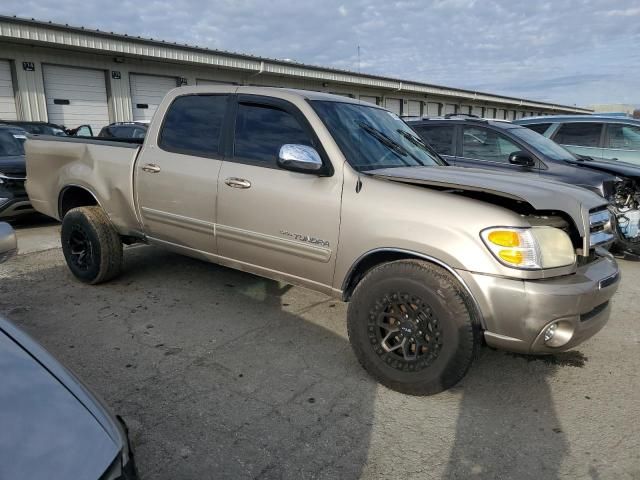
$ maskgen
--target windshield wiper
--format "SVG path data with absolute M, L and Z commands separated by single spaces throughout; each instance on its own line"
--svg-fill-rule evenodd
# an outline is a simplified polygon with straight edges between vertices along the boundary
M 361 128 L 387 147 L 393 152 L 397 154 L 401 161 L 403 161 L 406 165 L 411 166 L 411 163 L 407 161 L 404 157 L 410 156 L 414 160 L 423 166 L 425 165 L 423 162 L 413 155 L 401 145 L 390 138 L 386 134 L 363 122 L 359 122 L 358 124 Z

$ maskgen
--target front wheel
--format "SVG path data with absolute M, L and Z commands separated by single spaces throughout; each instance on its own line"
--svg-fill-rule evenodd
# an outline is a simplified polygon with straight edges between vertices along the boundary
M 106 214 L 99 206 L 75 208 L 67 212 L 62 221 L 61 236 L 62 247 L 67 265 L 76 278 L 88 284 L 96 284 L 105 282 L 115 277 L 121 272 L 123 255 L 122 241 Z
M 473 313 L 460 284 L 448 271 L 427 262 L 416 260 L 400 260 L 379 265 L 368 272 L 355 288 L 348 310 L 348 333 L 355 354 L 365 369 L 382 384 L 393 390 L 412 395 L 431 395 L 447 389 L 456 384 L 467 372 L 479 347 L 478 328 L 474 322 Z

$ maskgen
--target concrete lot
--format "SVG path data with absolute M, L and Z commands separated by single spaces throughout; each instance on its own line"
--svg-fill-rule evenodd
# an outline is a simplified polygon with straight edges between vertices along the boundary
M 419 398 L 400 395 L 377 385 L 358 365 L 346 339 L 345 306 L 320 294 L 167 253 L 152 247 L 127 248 L 125 274 L 111 283 L 95 287 L 79 284 L 67 271 L 61 251 L 57 248 L 55 224 L 18 230 L 23 254 L 0 267 L 0 313 L 22 326 L 80 376 L 129 423 L 142 479 L 276 478 L 379 479 L 385 478 L 640 479 L 640 336 L 638 326 L 640 263 L 622 262 L 624 281 L 614 302 L 612 320 L 600 334 L 576 350 L 556 357 L 533 358 L 484 349 L 466 378 L 456 388 L 434 397 Z

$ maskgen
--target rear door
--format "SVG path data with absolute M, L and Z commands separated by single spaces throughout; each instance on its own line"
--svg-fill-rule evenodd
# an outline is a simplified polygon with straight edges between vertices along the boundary
M 147 142 L 136 164 L 135 178 L 139 211 L 147 235 L 153 239 L 209 253 L 216 253 L 214 234 L 216 215 L 217 182 L 222 162 L 223 127 L 231 96 L 223 94 L 190 94 L 176 97 L 169 107 L 158 132 L 152 129 L 151 134 L 156 136 Z
M 604 148 L 603 151 L 603 157 L 607 159 L 623 161 L 640 165 L 640 126 L 617 123 L 609 123 L 606 127 Z
M 577 154 L 587 156 L 598 159 L 603 157 L 602 140 L 604 133 L 604 122 L 568 122 L 560 124 L 551 138 L 557 143 Z
M 322 285 L 331 285 L 338 239 L 342 185 L 342 170 L 338 169 L 330 176 L 291 172 L 279 168 L 276 162 L 280 148 L 283 144 L 302 144 L 311 146 L 318 150 L 326 165 L 330 164 L 321 144 L 304 116 L 296 106 L 283 100 L 250 95 L 239 95 L 237 104 L 233 147 L 222 167 L 219 180 L 218 217 L 216 232 L 219 254 L 245 268 L 270 276 L 285 275 L 294 284 L 298 278 Z

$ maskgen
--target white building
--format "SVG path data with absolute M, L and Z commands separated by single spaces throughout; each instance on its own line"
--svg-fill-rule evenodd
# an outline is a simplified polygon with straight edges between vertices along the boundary
M 459 112 L 494 118 L 512 119 L 526 116 L 557 113 L 591 113 L 585 109 L 389 78 L 197 47 L 32 20 L 0 16 L 0 120 L 41 120 L 72 126 L 89 123 L 96 130 L 111 122 L 150 119 L 164 94 L 175 86 L 214 83 L 291 87 L 336 93 L 380 104 L 401 115 L 435 115 Z

